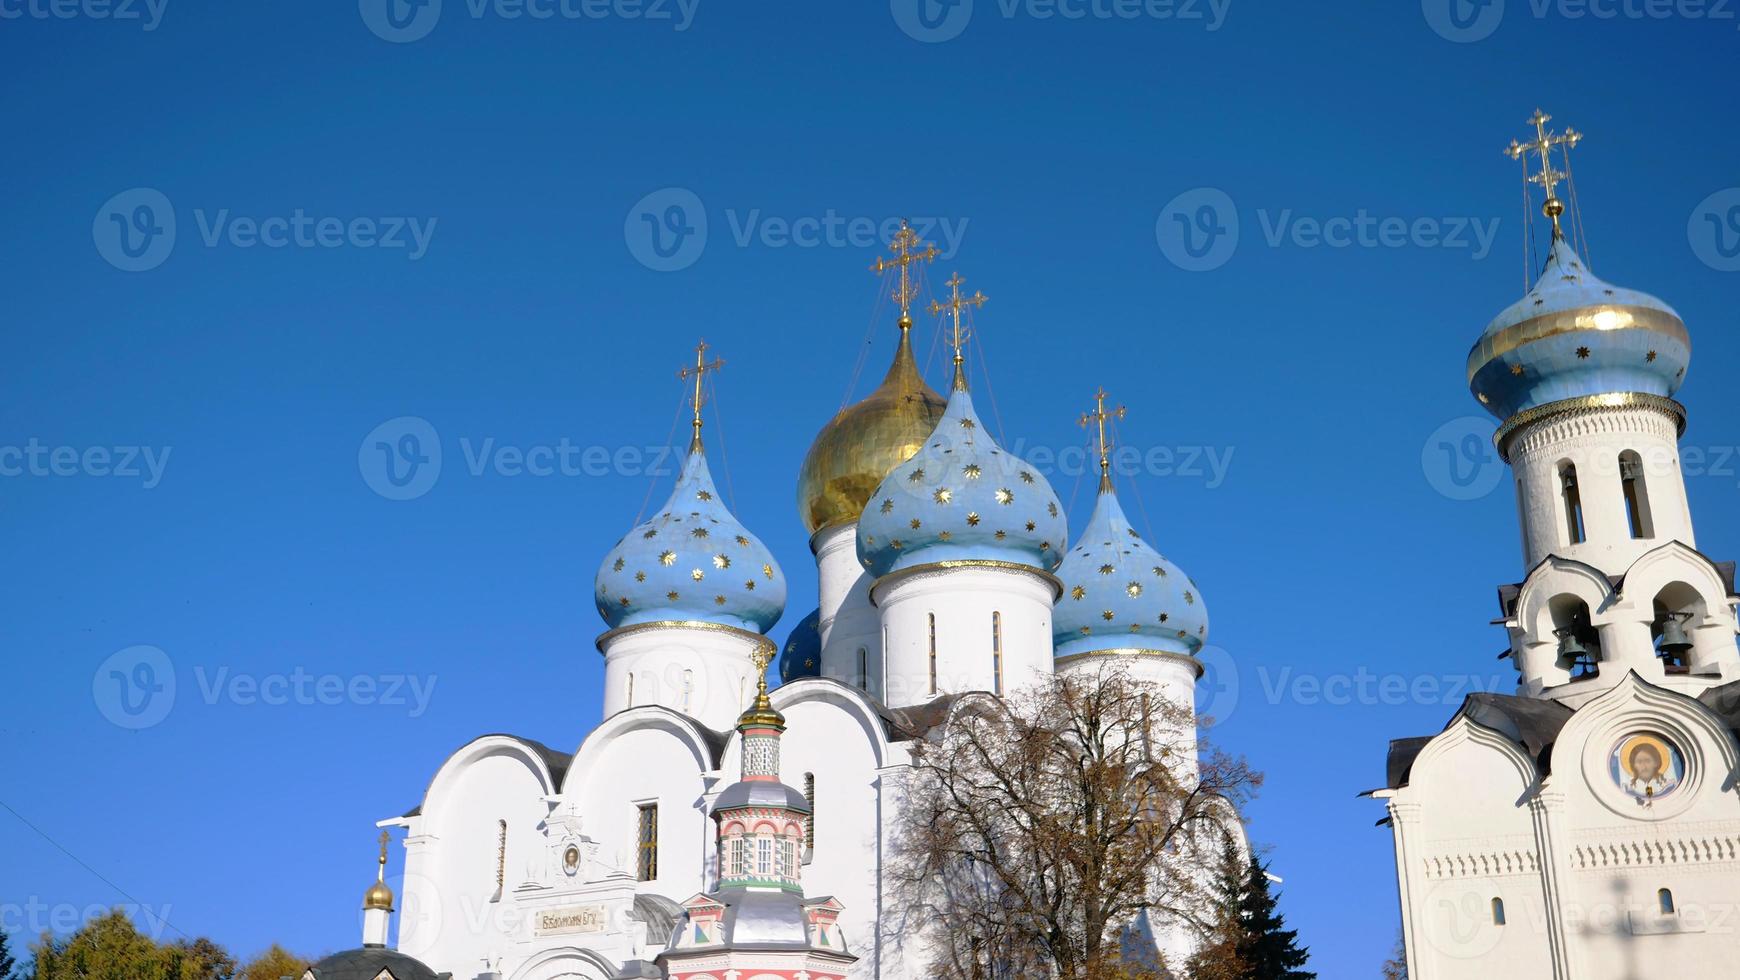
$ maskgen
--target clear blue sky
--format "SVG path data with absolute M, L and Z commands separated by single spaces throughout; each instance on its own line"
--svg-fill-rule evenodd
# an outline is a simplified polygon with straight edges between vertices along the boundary
M 714 467 L 743 521 L 771 544 L 795 595 L 777 637 L 813 606 L 814 572 L 792 498 L 808 442 L 846 395 L 862 395 L 887 362 L 894 328 L 878 322 L 869 248 L 783 243 L 770 219 L 942 216 L 964 234 L 931 283 L 957 268 L 992 297 L 978 323 L 1004 445 L 1056 451 L 1082 442 L 1075 420 L 1099 384 L 1128 406 L 1127 444 L 1232 453 L 1224 478 L 1152 470 L 1123 480 L 1128 510 L 1199 584 L 1212 612 L 1211 644 L 1238 681 L 1216 736 L 1269 774 L 1250 826 L 1285 879 L 1283 905 L 1325 978 L 1373 976 L 1398 927 L 1390 842 L 1380 805 L 1355 795 L 1381 783 L 1387 739 L 1438 730 L 1470 682 L 1508 684 L 1493 588 L 1522 574 L 1511 493 L 1458 502 L 1433 488 L 1421 452 L 1438 427 L 1480 412 L 1465 390 L 1464 356 L 1485 322 L 1523 289 L 1518 171 L 1499 153 L 1537 104 L 1591 135 L 1575 158 L 1595 271 L 1675 303 L 1695 336 L 1687 443 L 1710 453 L 1689 486 L 1702 548 L 1719 559 L 1740 556 L 1740 409 L 1723 380 L 1740 361 L 1733 275 L 1702 259 L 1687 231 L 1702 201 L 1740 181 L 1730 91 L 1740 36 L 1732 19 L 1601 20 L 1517 0 L 1452 43 L 1416 3 L 1231 2 L 1223 21 L 1050 17 L 982 0 L 955 38 L 904 30 L 887 3 L 700 3 L 687 27 L 641 19 L 511 18 L 450 0 L 424 38 L 390 44 L 352 4 L 170 2 L 147 25 L 1 1 L 0 69 L 8 202 L 0 229 L 0 446 L 46 453 L 0 480 L 7 572 L 0 593 L 0 799 L 86 866 L 0 810 L 0 897 L 13 933 L 40 926 L 26 902 L 71 908 L 134 900 L 247 954 L 276 939 L 310 954 L 355 945 L 376 820 L 410 808 L 445 755 L 479 733 L 510 730 L 570 751 L 598 718 L 600 666 L 590 585 L 600 555 L 632 524 L 652 481 L 633 464 L 602 475 L 470 475 L 467 448 L 664 445 L 679 395 L 674 373 L 702 334 L 730 363 L 719 382 L 726 450 Z M 436 429 L 445 467 L 427 494 L 397 502 L 372 491 L 358 462 L 365 434 L 401 415 Z M 1238 249 L 1211 271 L 1183 270 L 1157 243 L 1156 220 L 1179 193 L 1219 188 L 1238 210 Z M 251 703 L 213 680 L 291 675 L 434 680 L 429 703 Z M 140 731 L 116 726 L 98 667 L 136 643 L 162 649 L 178 683 L 172 712 Z M 664 187 L 688 190 L 709 222 L 699 260 L 665 273 L 636 259 L 637 202 Z M 1312 247 L 1308 225 L 1360 216 L 1500 225 L 1491 246 Z M 114 221 L 135 217 L 135 187 L 161 192 L 177 223 L 173 249 L 150 271 L 122 271 Z M 247 222 L 296 216 L 329 221 L 337 247 L 249 245 Z M 380 247 L 354 218 L 435 221 L 424 247 Z M 162 470 L 105 476 L 92 447 L 150 447 Z M 1421 680 L 1430 693 L 1387 698 L 1375 685 L 1334 688 L 1366 676 Z M 1075 528 L 1087 519 L 1092 483 L 1057 474 Z M 71 476 L 54 476 L 56 446 L 80 452 Z

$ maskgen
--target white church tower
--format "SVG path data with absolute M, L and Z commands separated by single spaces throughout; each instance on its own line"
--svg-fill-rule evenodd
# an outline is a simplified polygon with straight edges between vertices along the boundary
M 1591 273 L 1575 245 L 1580 219 L 1556 194 L 1582 133 L 1549 131 L 1549 117 L 1536 110 L 1533 139 L 1508 149 L 1543 192 L 1551 236 L 1540 280 L 1487 327 L 1468 357 L 1468 380 L 1475 398 L 1501 421 L 1494 445 L 1514 471 L 1524 554 L 1524 581 L 1500 587 L 1501 617 L 1519 679 L 1517 696 L 1472 695 L 1440 735 L 1392 742 L 1385 789 L 1395 844 L 1409 974 L 1414 980 L 1534 978 L 1610 980 L 1648 976 L 1698 980 L 1732 975 L 1732 897 L 1740 891 L 1740 748 L 1734 737 L 1740 658 L 1737 650 L 1733 564 L 1715 562 L 1696 549 L 1678 449 L 1687 411 L 1674 399 L 1690 360 L 1689 332 L 1673 309 L 1653 296 L 1608 284 Z

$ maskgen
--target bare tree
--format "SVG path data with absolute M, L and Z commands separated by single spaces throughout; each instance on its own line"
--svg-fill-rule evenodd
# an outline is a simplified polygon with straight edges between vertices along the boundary
M 1198 746 L 1194 718 L 1109 660 L 1097 669 L 1056 675 L 1006 699 L 975 695 L 957 702 L 948 723 L 919 749 L 895 846 L 896 887 L 937 958 L 934 976 L 967 980 L 1007 978 L 1089 980 L 1167 975 L 1151 943 L 1130 942 L 1143 923 L 1182 922 L 1206 932 L 1216 911 L 1212 885 L 1242 804 L 1261 780 L 1242 760 Z

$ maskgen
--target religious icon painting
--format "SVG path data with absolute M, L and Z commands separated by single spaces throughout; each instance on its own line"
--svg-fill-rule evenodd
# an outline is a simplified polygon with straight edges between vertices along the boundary
M 1616 786 L 1643 807 L 1650 807 L 1655 801 L 1673 794 L 1685 779 L 1685 761 L 1682 753 L 1670 740 L 1658 734 L 1647 732 L 1635 732 L 1619 738 L 1610 754 L 1610 774 Z

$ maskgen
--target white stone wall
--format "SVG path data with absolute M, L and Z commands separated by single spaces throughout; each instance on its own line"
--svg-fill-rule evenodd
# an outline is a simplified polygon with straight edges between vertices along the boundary
M 754 693 L 756 681 L 751 653 L 766 640 L 746 631 L 708 627 L 704 624 L 673 623 L 630 628 L 606 635 L 602 642 L 605 660 L 603 705 L 605 719 L 631 707 L 659 705 L 689 716 L 715 730 L 729 730 Z
M 1010 693 L 1053 671 L 1052 614 L 1056 593 L 1055 580 L 1037 571 L 989 565 L 965 565 L 922 569 L 888 575 L 876 583 L 871 596 L 881 613 L 886 664 L 880 687 L 890 708 L 921 704 L 943 694 L 978 691 Z M 993 614 L 999 619 L 1002 648 L 1000 681 L 993 646 Z M 931 684 L 932 616 L 935 624 L 935 685 Z
M 862 686 L 879 696 L 882 661 L 880 618 L 869 597 L 872 580 L 859 561 L 856 548 L 857 523 L 822 529 L 811 539 L 818 567 L 819 595 L 819 630 L 823 645 L 821 674 L 854 686 Z

